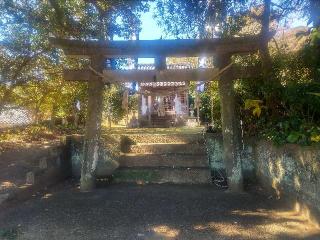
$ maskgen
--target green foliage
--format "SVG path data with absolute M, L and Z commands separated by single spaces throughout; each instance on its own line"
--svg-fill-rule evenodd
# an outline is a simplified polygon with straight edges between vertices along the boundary
M 155 18 L 168 36 L 174 36 L 180 38 L 210 38 L 218 36 L 227 37 L 238 35 L 255 34 L 260 34 L 263 19 L 262 15 L 263 5 L 267 1 L 247 0 L 205 0 L 201 1 L 197 0 L 156 0 L 157 11 L 155 14 Z M 270 1 L 270 18 L 274 20 L 270 28 L 277 27 L 272 25 L 278 24 L 284 22 L 294 14 L 299 18 L 305 17 L 309 18 L 311 22 L 319 22 L 318 18 L 319 12 L 319 5 L 316 0 L 301 1 L 299 0 L 279 0 L 275 1 Z
M 53 127 L 47 124 L 43 123 L 41 124 L 36 124 L 2 130 L 0 136 L 0 141 L 6 142 L 7 141 L 21 143 L 25 142 L 40 141 L 44 141 L 59 140 L 60 136 L 73 134 L 77 133 L 79 134 L 83 134 L 83 129 L 76 128 L 73 124 L 61 125 Z
M 320 93 L 309 92 L 311 93 L 308 94 L 310 94 L 320 97 Z
M 63 68 L 82 68 L 90 63 L 83 59 L 76 60 L 65 57 L 61 51 L 57 50 L 50 45 L 48 39 L 50 35 L 62 38 L 91 39 L 111 39 L 115 34 L 127 38 L 140 32 L 140 14 L 148 9 L 148 1 L 131 0 L 127 1 L 118 0 L 106 1 L 82 1 L 78 0 L 56 1 L 51 0 L 47 1 L 7 1 L 0 1 L 0 73 L 0 112 L 5 105 L 15 105 L 22 106 L 32 112 L 33 117 L 36 122 L 58 118 L 68 119 L 75 118 L 76 113 L 82 119 L 85 115 L 87 100 L 87 85 L 72 83 L 65 83 L 62 79 Z M 113 118 L 119 119 L 121 112 L 115 103 L 116 98 L 112 98 L 113 108 L 116 109 Z M 75 106 L 79 101 L 81 108 L 79 113 Z
M 262 111 L 262 107 L 261 104 L 264 103 L 260 100 L 256 100 L 248 99 L 246 101 L 245 99 L 245 104 L 244 109 L 246 110 L 250 110 L 251 108 L 252 112 L 252 115 L 258 117 L 260 117 Z
M 129 111 L 138 111 L 138 99 L 139 95 L 138 94 L 134 94 L 134 95 L 129 96 L 129 107 L 128 105 Z
M 124 107 L 122 105 L 123 97 L 125 90 L 126 90 L 124 86 L 120 85 L 112 85 L 108 87 L 109 88 L 105 91 L 104 98 L 104 111 L 107 117 L 107 118 L 111 118 L 111 121 L 115 123 L 118 122 L 125 117 L 126 113 L 126 110 L 122 108 Z M 130 111 L 137 111 L 138 101 L 138 95 L 131 95 L 133 96 L 129 96 L 128 109 Z
M 214 82 L 206 83 L 204 88 L 204 92 L 200 93 L 198 93 L 200 98 L 201 105 L 200 106 L 200 118 L 202 122 L 211 123 L 217 128 L 221 128 L 221 124 L 220 103 L 220 97 L 218 91 L 218 82 L 216 81 Z M 195 106 L 194 102 L 197 93 L 196 86 L 196 82 L 190 82 L 189 89 L 189 105 L 193 105 L 194 108 Z
M 218 92 L 218 83 L 216 82 L 210 82 L 212 83 L 206 85 L 205 90 L 204 92 L 200 94 L 201 103 L 200 112 L 200 118 L 205 122 L 212 123 L 216 129 L 221 127 L 220 100 L 220 98 Z
M 147 10 L 149 5 L 146 1 L 130 0 L 94 1 L 66 0 L 52 1 L 8 1 L 0 1 L 0 34 L 1 38 L 0 55 L 0 111 L 4 105 L 15 105 L 24 107 L 31 111 L 36 122 L 58 118 L 71 119 L 80 116 L 84 117 L 87 106 L 87 88 L 86 84 L 66 83 L 62 81 L 62 68 L 81 68 L 91 63 L 84 59 L 75 60 L 65 57 L 61 51 L 55 50 L 49 43 L 48 38 L 50 34 L 56 37 L 80 39 L 111 39 L 116 35 L 128 38 L 139 33 L 141 25 L 139 17 L 141 13 Z M 236 101 L 239 106 L 245 135 L 262 135 L 279 144 L 290 143 L 309 144 L 320 141 L 320 96 L 320 52 L 319 5 L 316 0 L 302 1 L 279 0 L 272 8 L 271 18 L 281 19 L 296 11 L 308 17 L 313 25 L 307 43 L 301 51 L 288 53 L 284 46 L 277 46 L 277 51 L 272 54 L 272 72 L 267 80 L 258 75 L 250 79 L 238 79 L 235 85 Z M 255 12 L 260 12 L 256 1 L 247 0 L 235 1 L 224 1 L 216 0 L 208 1 L 156 0 L 156 18 L 169 36 L 184 37 L 210 38 L 214 36 L 231 36 L 260 31 L 260 25 L 255 29 L 259 15 L 254 21 L 247 13 L 253 14 L 251 7 L 256 6 Z M 205 85 L 205 92 L 200 94 L 201 101 L 200 114 L 202 121 L 213 122 L 220 127 L 220 105 L 217 82 Z M 121 120 L 126 113 L 122 106 L 123 93 L 126 89 L 122 86 L 109 86 L 105 93 L 105 114 L 114 122 Z M 259 55 L 255 54 L 247 57 L 234 56 L 234 62 L 240 66 L 261 66 Z M 37 139 L 52 133 L 42 126 L 38 125 L 26 129 L 26 133 L 32 135 Z M 129 96 L 129 111 L 137 110 L 137 95 Z M 58 128 L 62 131 L 73 131 L 77 128 L 72 125 L 72 120 L 67 124 Z M 190 104 L 195 96 L 195 84 L 190 85 Z M 196 65 L 198 59 L 188 60 Z M 75 108 L 78 102 L 81 107 L 80 111 Z M 175 62 L 173 57 L 170 61 Z
M 309 124 L 298 118 L 288 118 L 276 123 L 269 123 L 263 132 L 262 135 L 268 139 L 272 140 L 275 144 L 281 145 L 287 143 L 296 143 L 302 145 L 309 145 L 314 142 L 318 142 L 318 138 L 320 133 L 320 128 L 311 124 Z
M 213 35 L 223 35 L 228 36 L 233 35 L 239 31 L 244 23 L 241 15 L 245 12 L 247 0 L 235 1 L 223 1 L 217 0 L 207 1 L 189 0 L 191 1 L 177 0 L 156 0 L 157 11 L 155 15 L 158 22 L 167 35 L 171 36 L 187 38 L 195 38 L 200 36 L 202 38 L 212 38 Z
M 318 82 L 320 82 L 320 60 L 319 55 L 320 57 L 320 27 L 317 29 L 312 29 L 312 31 L 310 35 L 308 44 L 304 47 L 302 54 L 303 59 L 306 65 L 311 71 L 312 77 Z
M 52 130 L 48 128 L 44 125 L 31 125 L 24 128 L 16 129 L 11 130 L 11 129 L 1 133 L 1 137 L 0 140 L 5 141 L 9 141 L 7 140 L 14 141 L 39 141 L 43 139 L 48 139 L 50 140 L 55 139 L 55 135 L 54 135 Z
M 119 86 L 113 85 L 112 85 L 108 87 L 107 91 L 105 91 L 104 100 L 105 104 L 104 106 L 105 110 L 104 111 L 109 119 L 110 117 L 112 121 L 113 122 L 117 122 L 121 120 L 124 116 L 125 115 L 125 111 L 122 107 L 122 101 L 123 97 L 124 89 Z
M 210 95 L 206 92 L 205 92 L 201 94 L 200 95 L 201 104 L 200 109 L 200 118 L 205 122 L 211 122 L 212 117 L 211 108 L 211 99 Z
M 67 83 L 58 78 L 50 80 L 51 79 L 40 81 L 30 81 L 24 84 L 15 86 L 10 88 L 10 99 L 9 103 L 16 106 L 20 106 L 30 111 L 35 122 L 39 122 L 56 118 L 66 118 L 74 114 L 75 108 L 75 104 L 78 100 L 81 104 L 80 114 L 85 115 L 87 97 L 86 94 L 86 85 L 73 83 Z
M 304 145 L 308 145 L 318 141 L 320 117 L 320 97 L 317 96 L 320 91 L 320 84 L 315 81 L 308 65 L 304 60 L 303 56 L 305 49 L 300 52 L 292 53 L 284 53 L 280 52 L 273 56 L 273 68 L 275 79 L 265 82 L 258 78 L 256 79 L 240 80 L 236 85 L 236 89 L 240 103 L 244 130 L 247 135 L 261 135 L 273 141 L 277 144 L 292 143 L 296 143 Z M 249 110 L 252 114 L 254 110 L 259 116 L 261 108 L 266 110 L 261 112 L 259 119 L 255 117 L 248 115 Z M 242 102 L 242 99 L 260 99 L 257 101 L 248 101 Z

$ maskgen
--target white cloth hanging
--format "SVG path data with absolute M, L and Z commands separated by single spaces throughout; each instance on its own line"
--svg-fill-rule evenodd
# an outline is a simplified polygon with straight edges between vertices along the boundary
M 175 109 L 176 115 L 181 115 L 182 113 L 181 106 L 181 102 L 178 96 L 178 94 L 176 94 L 174 100 L 175 105 Z

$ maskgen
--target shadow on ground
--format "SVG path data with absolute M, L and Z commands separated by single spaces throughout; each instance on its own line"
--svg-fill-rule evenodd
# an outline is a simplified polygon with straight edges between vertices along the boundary
M 285 208 L 284 202 L 265 198 L 256 194 L 233 194 L 214 189 L 212 186 L 147 185 L 143 186 L 120 184 L 97 190 L 91 193 L 80 193 L 76 188 L 70 188 L 47 194 L 41 197 L 37 197 L 18 206 L 0 210 L 0 236 L 5 239 L 66 239 L 70 240 L 77 239 L 131 239 L 193 239 L 197 240 L 206 239 L 279 239 L 301 240 L 320 239 L 320 232 L 309 224 L 305 218 Z

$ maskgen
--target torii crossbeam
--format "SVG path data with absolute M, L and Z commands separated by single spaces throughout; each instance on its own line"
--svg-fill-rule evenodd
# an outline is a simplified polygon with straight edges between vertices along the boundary
M 126 57 L 139 58 L 159 58 L 160 56 L 169 57 L 189 57 L 208 56 L 216 54 L 230 54 L 249 53 L 258 50 L 260 42 L 260 37 L 254 36 L 249 36 L 247 37 L 226 38 L 202 39 L 188 39 L 166 40 L 134 40 L 112 41 L 101 41 L 91 40 L 83 41 L 79 40 L 59 39 L 51 38 L 50 41 L 55 46 L 63 49 L 66 55 L 78 57 L 90 57 L 96 55 L 102 55 L 107 58 L 122 58 Z

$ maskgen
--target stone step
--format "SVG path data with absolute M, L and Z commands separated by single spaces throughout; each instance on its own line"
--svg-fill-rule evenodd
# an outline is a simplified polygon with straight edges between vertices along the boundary
M 192 144 L 190 143 L 197 144 L 204 144 L 204 140 L 202 135 L 200 134 L 130 134 L 126 135 L 122 135 L 122 141 L 125 141 L 130 142 L 134 144 L 143 143 L 179 143 Z
M 160 184 L 163 183 L 186 184 L 211 184 L 211 174 L 209 168 L 120 168 L 113 174 L 113 181 L 119 183 L 123 182 L 128 183 L 135 183 L 139 184 L 154 183 Z
M 129 154 L 124 154 L 120 157 L 119 161 L 120 167 L 209 167 L 207 156 L 203 154 L 198 155 L 180 154 L 133 154 L 127 153 Z
M 174 125 L 170 123 L 152 123 L 151 126 L 153 128 L 167 128 L 174 127 Z
M 206 153 L 205 146 L 196 144 L 180 144 L 182 143 L 176 144 L 172 144 L 163 143 L 165 144 L 156 143 L 157 144 L 153 143 L 149 144 L 141 144 L 128 146 L 128 152 L 126 153 L 145 154 L 164 154 L 168 153 L 185 154 L 197 155 Z

